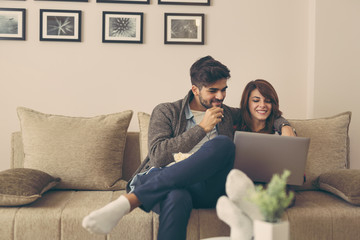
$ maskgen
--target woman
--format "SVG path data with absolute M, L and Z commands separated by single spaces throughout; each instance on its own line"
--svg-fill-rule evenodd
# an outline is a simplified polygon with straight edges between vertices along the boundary
M 265 80 L 261 79 L 257 79 L 248 83 L 245 88 L 242 95 L 240 106 L 242 117 L 239 123 L 236 130 L 243 131 L 273 134 L 277 133 L 284 136 L 296 136 L 296 132 L 294 128 L 292 128 L 292 131 L 282 132 L 278 131 L 273 128 L 274 119 L 278 118 L 283 114 L 279 109 L 279 99 L 277 94 L 274 88 L 270 83 Z M 295 203 L 295 195 L 294 197 L 289 207 L 292 207 Z M 289 185 L 287 189 L 288 192 L 291 188 Z M 305 174 L 304 176 L 304 182 L 305 180 Z
M 275 90 L 271 84 L 265 80 L 261 79 L 257 79 L 248 83 L 245 88 L 243 92 L 241 101 L 240 106 L 242 118 L 241 119 L 237 126 L 237 130 L 242 131 L 265 133 L 272 134 L 276 133 L 283 135 L 296 136 L 294 128 L 292 132 L 287 132 L 282 133 L 274 129 L 273 126 L 274 120 L 281 117 L 282 113 L 279 109 L 279 101 L 278 96 Z

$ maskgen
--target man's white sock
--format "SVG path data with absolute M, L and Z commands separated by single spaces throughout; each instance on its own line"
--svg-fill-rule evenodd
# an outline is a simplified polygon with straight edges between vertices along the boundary
M 130 203 L 128 199 L 122 195 L 117 199 L 111 202 L 102 208 L 92 212 L 82 220 L 82 226 L 89 231 L 93 233 L 106 234 L 110 233 L 112 229 L 116 226 L 123 216 L 130 212 Z

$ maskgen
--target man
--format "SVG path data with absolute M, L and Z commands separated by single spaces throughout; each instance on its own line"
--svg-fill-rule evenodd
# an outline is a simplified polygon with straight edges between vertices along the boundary
M 83 227 L 92 232 L 105 234 L 110 232 L 120 219 L 136 207 L 140 207 L 147 212 L 153 210 L 159 214 L 159 225 L 158 240 L 165 240 L 186 239 L 187 223 L 193 208 L 214 208 L 219 197 L 225 194 L 225 184 L 227 175 L 232 168 L 235 154 L 233 141 L 234 131 L 234 126 L 240 118 L 240 109 L 229 107 L 223 104 L 226 95 L 227 81 L 230 77 L 230 71 L 226 66 L 211 57 L 207 56 L 196 61 L 192 66 L 190 71 L 192 86 L 191 90 L 185 98 L 172 103 L 164 103 L 157 106 L 152 113 L 149 128 L 149 154 L 138 169 L 128 187 L 128 193 L 98 210 L 93 212 L 83 220 Z M 175 164 L 173 154 L 179 152 L 193 154 L 186 159 Z M 274 127 L 279 130 L 284 124 L 288 124 L 285 119 L 281 118 L 275 121 Z M 287 131 L 292 132 L 291 128 Z

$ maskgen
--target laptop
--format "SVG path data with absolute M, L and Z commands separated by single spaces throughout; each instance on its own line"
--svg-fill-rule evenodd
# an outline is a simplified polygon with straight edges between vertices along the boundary
M 249 178 L 255 182 L 264 183 L 268 183 L 275 173 L 281 175 L 285 169 L 288 169 L 291 173 L 287 180 L 287 184 L 292 185 L 302 185 L 304 182 L 304 176 L 308 150 L 310 142 L 310 138 L 302 137 L 296 137 L 282 136 L 274 134 L 266 134 L 247 132 L 235 131 L 234 142 L 236 147 L 236 151 L 234 164 L 234 168 L 238 169 L 244 172 Z

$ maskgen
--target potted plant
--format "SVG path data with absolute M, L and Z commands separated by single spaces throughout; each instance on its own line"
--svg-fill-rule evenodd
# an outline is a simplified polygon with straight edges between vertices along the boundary
M 289 240 L 289 225 L 288 221 L 281 221 L 281 217 L 286 209 L 290 204 L 295 194 L 292 192 L 287 193 L 286 189 L 286 185 L 287 179 L 291 171 L 285 170 L 281 176 L 274 174 L 271 180 L 265 189 L 262 185 L 257 185 L 252 195 L 251 193 L 250 200 L 257 205 L 264 218 L 264 221 L 254 220 L 254 240 L 259 239 L 263 240 L 268 239 L 285 240 Z

